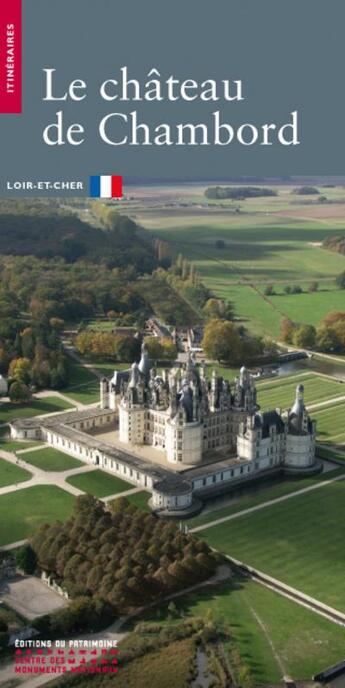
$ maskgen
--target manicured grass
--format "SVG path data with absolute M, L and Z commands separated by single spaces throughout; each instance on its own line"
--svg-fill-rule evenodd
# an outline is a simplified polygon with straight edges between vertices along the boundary
M 237 648 L 243 663 L 248 667 L 254 686 L 281 682 L 283 674 L 290 674 L 295 680 L 308 679 L 318 672 L 344 658 L 344 632 L 342 628 L 266 588 L 250 580 L 237 577 L 231 582 L 218 587 L 201 590 L 182 598 L 175 599 L 176 608 L 182 613 L 184 618 L 195 616 L 204 618 L 209 612 L 217 620 L 224 623 L 232 638 L 231 642 L 222 642 L 222 650 L 232 666 L 231 652 L 233 644 Z M 167 624 L 178 622 L 169 620 L 169 612 L 166 604 L 159 612 L 153 611 L 146 614 L 144 619 Z M 130 627 L 137 623 L 136 619 L 131 622 Z
M 20 457 L 25 461 L 38 468 L 48 471 L 64 471 L 83 466 L 84 463 L 72 457 L 53 448 L 45 447 L 36 451 L 26 452 Z
M 297 376 L 293 379 L 276 378 L 275 380 L 258 386 L 258 402 L 263 410 L 272 409 L 279 407 L 285 409 L 291 407 L 295 401 L 296 386 L 303 383 L 305 390 L 304 397 L 306 405 L 315 404 L 330 398 L 345 395 L 345 385 L 339 381 L 333 380 L 313 374 L 300 376 Z M 316 412 L 314 410 L 310 413 L 314 417 Z
M 6 423 L 15 418 L 27 418 L 42 414 L 46 414 L 72 408 L 72 404 L 68 404 L 65 400 L 58 397 L 47 397 L 40 399 L 34 399 L 26 404 L 14 404 L 9 402 L 0 404 L 0 423 Z
M 344 468 L 335 466 L 334 470 L 330 471 L 306 478 L 300 478 L 285 480 L 278 484 L 265 487 L 264 486 L 251 492 L 249 488 L 241 496 L 234 498 L 234 502 L 206 513 L 202 513 L 194 518 L 185 520 L 185 522 L 189 529 L 206 524 L 217 519 L 225 517 L 256 506 L 285 495 L 291 494 L 321 481 L 330 480 L 344 472 Z
M 29 480 L 32 476 L 28 471 L 21 468 L 5 460 L 0 458 L 0 487 L 4 487 L 8 485 L 12 485 Z
M 67 482 L 81 490 L 99 498 L 129 490 L 135 486 L 117 477 L 111 475 L 103 471 L 96 469 L 96 470 L 76 475 L 67 479 Z
M 319 441 L 329 442 L 331 443 L 340 444 L 345 442 L 345 402 L 338 402 L 340 403 L 330 405 L 312 413 L 313 418 L 317 421 L 317 434 Z
M 142 510 L 146 512 L 152 512 L 148 504 L 148 500 L 151 498 L 151 493 L 144 491 L 139 492 L 131 494 L 133 495 L 129 495 L 125 498 L 132 504 L 133 504 Z
M 74 497 L 60 488 L 53 486 L 34 486 L 7 494 L 0 496 L 0 545 L 8 544 L 28 537 L 42 524 L 48 522 L 53 522 L 58 519 L 64 520 L 70 516 L 74 502 Z
M 317 456 L 318 456 L 325 459 L 330 459 L 345 460 L 345 446 L 343 452 L 339 451 L 333 451 L 327 447 L 323 447 L 320 443 L 317 447 Z
M 93 403 L 99 400 L 100 389 L 99 384 L 99 379 L 91 372 L 81 364 L 74 362 L 70 364 L 69 383 L 63 390 L 63 393 L 70 397 L 75 401 L 85 404 Z
M 41 442 L 35 442 L 25 441 L 6 439 L 0 439 L 0 450 L 9 451 L 15 452 L 19 450 L 28 449 L 40 446 Z
M 345 509 L 345 482 L 338 481 L 311 492 L 301 495 L 246 516 L 204 530 L 200 534 L 212 546 L 283 581 L 340 610 L 345 611 L 345 600 L 343 580 L 344 563 Z

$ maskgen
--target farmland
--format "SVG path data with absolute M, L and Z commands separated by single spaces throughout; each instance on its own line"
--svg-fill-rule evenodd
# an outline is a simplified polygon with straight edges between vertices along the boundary
M 344 256 L 321 248 L 322 241 L 328 236 L 344 233 L 345 224 L 345 190 L 341 187 L 326 189 L 327 203 L 321 205 L 317 200 L 294 195 L 292 186 L 275 186 L 279 196 L 270 198 L 253 198 L 240 203 L 206 201 L 202 186 L 185 185 L 180 187 L 156 188 L 150 190 L 136 189 L 133 203 L 128 205 L 127 212 L 133 211 L 142 224 L 170 244 L 174 252 L 180 252 L 194 263 L 203 280 L 215 294 L 234 302 L 236 316 L 254 332 L 278 335 L 280 319 L 284 316 L 294 317 L 298 321 L 317 324 L 331 308 L 340 309 L 344 307 L 344 294 L 335 288 L 334 279 L 345 267 Z M 305 293 L 286 295 L 283 291 L 284 285 L 299 284 Z M 264 298 L 266 284 L 274 284 L 276 295 Z M 319 281 L 319 291 L 309 294 L 308 289 L 311 281 Z M 215 246 L 218 240 L 224 241 L 222 249 Z M 167 207 L 168 202 L 175 202 L 175 208 Z

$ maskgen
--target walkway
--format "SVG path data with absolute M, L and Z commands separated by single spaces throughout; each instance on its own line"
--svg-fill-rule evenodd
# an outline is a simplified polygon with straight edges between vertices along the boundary
M 97 470 L 97 466 L 87 464 L 71 469 L 64 471 L 46 471 L 27 462 L 22 457 L 23 453 L 28 452 L 41 451 L 49 445 L 43 445 L 45 446 L 23 450 L 20 454 L 20 460 L 12 453 L 6 451 L 0 450 L 0 457 L 13 464 L 28 471 L 32 474 L 32 478 L 28 480 L 0 488 L 0 495 L 6 494 L 37 485 L 52 485 L 59 487 L 76 496 L 82 495 L 86 493 L 66 482 L 66 479 L 74 475 L 83 474 Z M 134 486 L 132 488 L 101 498 L 102 501 L 107 502 L 122 496 L 126 496 L 138 492 L 143 491 L 144 487 L 140 486 Z M 110 476 L 114 477 L 113 473 L 102 467 L 102 471 L 109 473 Z

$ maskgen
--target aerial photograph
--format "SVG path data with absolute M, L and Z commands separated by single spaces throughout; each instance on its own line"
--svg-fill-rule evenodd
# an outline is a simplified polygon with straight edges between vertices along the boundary
M 0 212 L 0 688 L 50 686 L 58 688 L 245 688 L 283 686 L 344 686 L 345 654 L 344 540 L 345 536 L 345 177 L 247 178 L 218 181 L 183 181 L 125 185 L 122 199 L 67 198 L 1 199 Z M 28 660 L 29 646 L 48 648 L 49 676 Z M 74 671 L 75 655 L 87 640 L 96 644 L 98 657 L 86 656 Z M 69 652 L 69 666 L 59 671 L 59 652 Z

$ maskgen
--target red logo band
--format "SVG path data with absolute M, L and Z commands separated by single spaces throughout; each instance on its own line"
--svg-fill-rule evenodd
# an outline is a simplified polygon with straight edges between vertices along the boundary
M 18 114 L 22 112 L 22 0 L 0 0 L 0 113 Z

